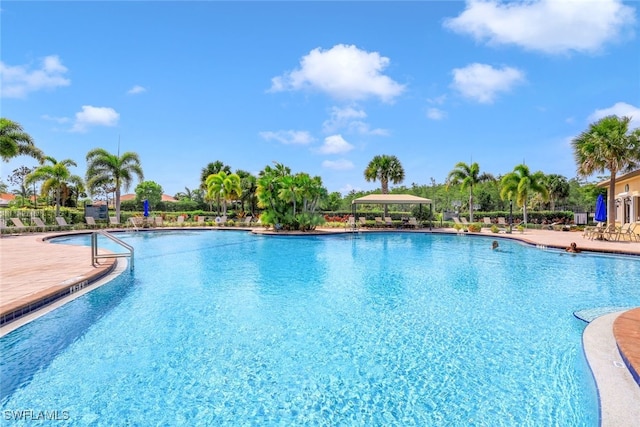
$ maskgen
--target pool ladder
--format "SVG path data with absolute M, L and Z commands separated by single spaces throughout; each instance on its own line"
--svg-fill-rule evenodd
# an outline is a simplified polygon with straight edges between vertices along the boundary
M 134 248 L 128 244 L 105 231 L 100 230 L 92 232 L 91 236 L 92 260 L 92 264 L 95 268 L 98 264 L 98 259 L 105 258 L 113 258 L 128 257 L 130 258 L 129 265 L 132 271 L 134 267 Z M 111 240 L 128 250 L 128 253 L 120 253 L 98 254 L 98 236 L 101 235 Z

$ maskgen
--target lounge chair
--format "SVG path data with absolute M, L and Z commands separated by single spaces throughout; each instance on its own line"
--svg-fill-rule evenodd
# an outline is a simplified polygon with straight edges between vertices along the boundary
M 97 224 L 95 221 L 94 217 L 85 217 L 85 220 L 87 224 L 90 228 L 97 228 Z
M 72 225 L 68 224 L 65 219 L 64 217 L 56 217 L 56 221 L 59 227 L 62 228 L 72 228 Z
M 468 231 L 468 223 L 467 225 L 463 224 L 459 218 L 457 217 L 453 217 L 453 218 L 455 225 L 459 226 L 459 231 Z
M 252 224 L 253 219 L 252 216 L 245 216 L 241 224 L 245 226 L 251 226 Z
M 145 218 L 143 217 L 130 217 L 129 220 L 130 224 L 131 222 L 132 227 L 137 228 L 142 227 L 144 226 Z
M 381 226 L 385 225 L 384 224 L 382 217 L 375 217 L 375 225 L 376 227 Z
M 42 228 L 42 231 L 45 232 L 47 228 L 47 226 L 40 217 L 33 217 L 33 221 L 35 224 L 36 229 L 38 228 Z
M 597 222 L 595 226 L 585 227 L 583 231 L 583 237 L 588 238 L 592 240 L 595 236 L 600 235 L 604 230 L 605 226 L 604 222 Z
M 621 226 L 617 231 L 615 235 L 615 239 L 614 240 L 618 241 L 622 238 L 628 237 L 629 241 L 634 240 L 638 241 L 638 237 L 635 233 L 636 223 L 626 223 Z
M 605 226 L 604 228 L 598 237 L 598 239 L 602 239 L 612 241 L 610 240 L 615 240 L 615 238 L 618 234 L 620 231 L 620 227 L 618 227 L 614 224 L 610 224 L 612 225 Z
M 391 217 L 389 216 L 388 216 L 384 218 L 385 226 L 388 227 L 393 227 L 393 222 Z
M 359 218 L 359 226 L 361 227 L 365 227 L 366 225 L 366 217 L 362 216 L 360 217 Z
M 349 216 L 346 222 L 345 223 L 345 228 L 351 229 L 353 230 L 357 228 L 356 222 L 354 216 Z
M 490 227 L 495 224 L 493 224 L 490 217 L 484 217 L 483 219 L 483 223 L 488 226 Z
M 182 225 L 184 224 L 185 220 L 184 216 L 183 215 L 179 215 L 181 216 L 178 216 L 176 222 L 177 220 L 177 224 Z
M 200 225 L 205 225 L 205 217 L 203 216 L 197 216 L 197 223 Z
M 414 217 L 409 217 L 407 224 L 407 226 L 415 228 L 419 228 L 419 225 L 416 218 Z
M 163 218 L 160 216 L 155 216 L 153 220 L 154 225 L 158 227 L 162 227 L 163 225 Z
M 463 225 L 467 227 L 470 225 L 467 219 L 465 218 L 467 217 L 460 217 L 460 220 Z
M 111 217 L 110 215 L 109 220 L 109 224 L 112 226 L 118 227 L 120 226 L 120 222 L 118 221 L 117 217 Z
M 510 225 L 506 222 L 506 218 L 504 217 L 498 217 L 498 226 L 501 227 L 506 228 Z
M 27 226 L 18 218 L 11 218 L 11 220 L 15 227 L 19 229 L 19 230 L 23 230 L 26 231 L 31 229 L 35 227 Z

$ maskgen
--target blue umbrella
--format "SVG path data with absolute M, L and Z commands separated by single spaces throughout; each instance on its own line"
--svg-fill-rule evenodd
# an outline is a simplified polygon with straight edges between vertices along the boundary
M 596 204 L 594 220 L 598 222 L 602 222 L 606 221 L 607 217 L 607 211 L 603 196 L 600 194 L 597 199 Z
M 149 203 L 147 199 L 146 198 L 143 202 L 144 216 L 147 217 L 149 216 Z

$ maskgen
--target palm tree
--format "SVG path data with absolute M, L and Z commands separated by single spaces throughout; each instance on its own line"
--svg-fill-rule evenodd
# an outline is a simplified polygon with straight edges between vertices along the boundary
M 58 161 L 52 157 L 46 157 L 44 159 L 52 164 L 43 165 L 37 168 L 27 176 L 25 182 L 28 184 L 38 181 L 43 181 L 42 192 L 46 193 L 53 189 L 55 194 L 56 206 L 56 216 L 60 216 L 61 197 L 63 188 L 66 188 L 67 184 L 73 184 L 77 186 L 82 186 L 82 178 L 76 175 L 71 174 L 69 170 L 69 166 L 77 166 L 73 160 L 69 159 Z
M 174 195 L 174 198 L 178 200 L 193 200 L 194 194 L 194 192 L 187 187 L 185 185 L 185 191 L 183 192 L 179 192 Z
M 382 194 L 388 194 L 389 190 L 388 185 L 390 180 L 393 184 L 397 184 L 403 181 L 405 177 L 405 172 L 400 162 L 396 156 L 382 155 L 376 155 L 369 163 L 364 172 L 365 179 L 369 182 L 379 180 L 381 184 L 381 190 Z
M 239 176 L 241 180 L 242 194 L 241 198 L 242 206 L 242 210 L 245 211 L 245 201 L 249 204 L 250 208 L 250 212 L 254 213 L 255 211 L 256 200 L 257 184 L 257 178 L 250 173 L 246 171 L 238 169 L 235 173 Z
M 90 151 L 86 156 L 87 164 L 86 178 L 87 184 L 87 188 L 92 192 L 105 185 L 113 184 L 115 192 L 115 205 L 117 222 L 120 222 L 120 206 L 121 186 L 127 191 L 131 185 L 135 174 L 141 182 L 144 178 L 138 154 L 133 152 L 126 152 L 121 155 L 112 154 L 101 148 L 97 148 Z
M 607 116 L 590 125 L 588 129 L 572 140 L 572 145 L 579 175 L 586 177 L 596 172 L 603 173 L 609 169 L 610 175 L 608 193 L 608 201 L 607 218 L 609 227 L 615 226 L 615 188 L 616 176 L 618 172 L 625 172 L 636 168 L 640 162 L 640 127 L 630 132 L 629 127 L 630 117 Z
M 505 175 L 501 180 L 501 186 L 500 197 L 504 200 L 511 200 L 515 197 L 517 205 L 522 207 L 524 223 L 528 223 L 527 212 L 527 203 L 530 195 L 537 193 L 540 194 L 545 201 L 548 199 L 548 192 L 544 184 L 544 174 L 539 171 L 531 174 L 529 169 L 524 163 L 516 166 L 512 172 Z
M 242 194 L 241 181 L 239 176 L 233 173 L 228 174 L 224 171 L 220 171 L 219 173 L 210 175 L 206 180 L 207 190 L 209 197 L 217 197 L 223 201 L 223 215 L 226 215 L 226 202 L 235 199 L 240 198 Z
M 395 184 L 397 184 L 403 181 L 405 177 L 405 172 L 400 162 L 396 156 L 388 155 L 376 155 L 369 163 L 364 172 L 364 176 L 367 182 L 379 180 L 381 184 L 381 190 L 382 194 L 388 194 L 389 190 L 388 186 L 390 181 Z M 387 216 L 388 205 L 384 204 L 384 214 Z
M 210 175 L 213 175 L 222 172 L 229 174 L 231 173 L 231 169 L 229 166 L 218 160 L 217 161 L 208 163 L 201 171 L 201 181 L 200 188 L 206 192 L 208 188 L 206 181 Z M 215 200 L 217 203 L 217 211 L 219 215 L 220 201 L 219 196 L 214 197 L 210 197 L 206 196 L 207 201 L 209 205 L 209 211 L 212 212 L 212 202 Z
M 544 184 L 547 189 L 549 197 L 550 207 L 551 211 L 555 211 L 555 205 L 557 200 L 563 199 L 569 196 L 570 187 L 568 181 L 564 176 L 557 174 L 549 174 L 544 177 Z
M 41 150 L 36 147 L 30 135 L 25 132 L 20 124 L 6 118 L 0 118 L 0 155 L 3 161 L 7 162 L 12 158 L 22 155 L 26 155 L 36 158 L 41 164 L 44 160 L 44 156 Z
M 293 207 L 292 214 L 295 218 L 296 212 L 296 200 L 300 192 L 300 189 L 298 185 L 298 181 L 295 176 L 289 175 L 281 177 L 281 187 L 278 193 L 278 197 L 284 200 L 290 201 Z
M 493 180 L 495 178 L 490 174 L 484 173 L 480 174 L 479 169 L 479 165 L 475 162 L 470 165 L 460 161 L 449 174 L 447 178 L 448 183 L 447 186 L 460 184 L 463 190 L 467 188 L 469 189 L 469 202 L 470 222 L 474 222 L 473 211 L 473 194 L 474 186 L 482 182 Z

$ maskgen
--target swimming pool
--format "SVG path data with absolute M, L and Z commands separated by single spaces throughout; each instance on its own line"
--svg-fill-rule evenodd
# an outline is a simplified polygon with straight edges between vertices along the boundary
M 590 307 L 640 305 L 640 293 L 634 284 L 640 274 L 640 263 L 637 259 L 546 251 L 504 240 L 498 252 L 491 250 L 491 239 L 409 233 L 390 233 L 312 237 L 273 237 L 226 231 L 127 233 L 120 236 L 136 248 L 136 267 L 96 290 L 1 338 L 2 410 L 64 411 L 71 425 L 506 425 L 598 425 L 597 393 L 582 351 L 581 336 L 585 324 L 572 316 L 573 311 Z M 59 242 L 88 244 L 88 238 L 73 237 Z

